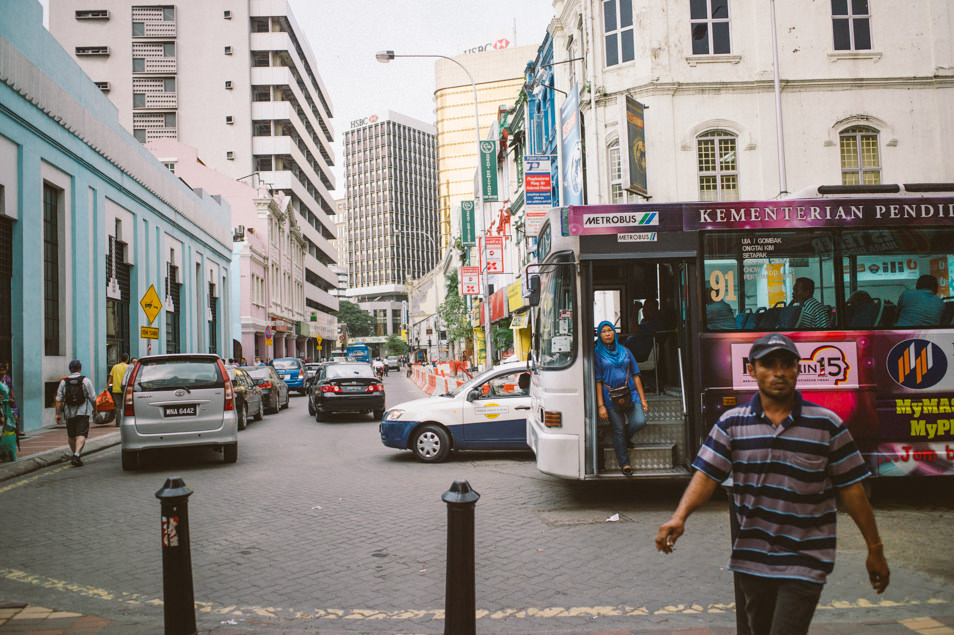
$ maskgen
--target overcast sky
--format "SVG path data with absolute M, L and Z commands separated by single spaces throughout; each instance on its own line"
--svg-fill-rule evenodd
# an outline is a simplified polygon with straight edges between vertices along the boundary
M 293 13 L 317 58 L 318 70 L 333 102 L 337 185 L 343 187 L 343 165 L 340 142 L 351 121 L 384 110 L 390 110 L 434 124 L 434 59 L 397 59 L 387 64 L 376 62 L 375 52 L 389 48 L 399 54 L 435 54 L 456 56 L 465 49 L 504 37 L 512 40 L 516 28 L 515 46 L 541 44 L 553 13 L 551 0 L 313 0 L 290 0 Z

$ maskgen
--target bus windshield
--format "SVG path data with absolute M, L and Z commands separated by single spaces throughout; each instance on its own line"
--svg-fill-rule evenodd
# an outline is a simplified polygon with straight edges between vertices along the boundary
M 574 296 L 575 278 L 572 256 L 556 259 L 562 266 L 548 266 L 541 270 L 541 300 L 539 304 L 537 338 L 538 363 L 541 369 L 552 369 L 566 367 L 574 362 L 576 351 L 576 331 L 577 315 Z

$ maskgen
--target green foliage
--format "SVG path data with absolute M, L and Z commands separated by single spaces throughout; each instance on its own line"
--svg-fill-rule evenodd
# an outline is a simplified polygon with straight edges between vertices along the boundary
M 375 322 L 373 316 L 368 312 L 362 309 L 357 304 L 344 300 L 339 301 L 339 311 L 334 314 L 340 322 L 347 324 L 350 337 L 363 337 L 373 335 Z
M 511 347 L 513 343 L 513 332 L 509 327 L 510 320 L 508 319 L 492 328 L 492 333 L 494 350 L 501 353 Z
M 386 355 L 404 355 L 408 350 L 408 346 L 400 336 L 395 334 L 389 335 L 385 346 L 386 348 Z
M 467 339 L 471 336 L 471 329 L 465 299 L 458 292 L 458 275 L 456 271 L 452 271 L 447 277 L 447 291 L 445 299 L 438 308 L 438 314 L 442 322 L 446 325 L 448 341 L 459 341 Z

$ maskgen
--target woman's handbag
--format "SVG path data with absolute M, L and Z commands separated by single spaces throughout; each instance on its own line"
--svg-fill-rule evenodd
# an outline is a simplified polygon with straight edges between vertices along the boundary
M 608 389 L 611 402 L 615 410 L 625 413 L 632 411 L 635 407 L 630 390 L 628 386 L 629 377 L 629 373 L 627 372 L 626 382 L 622 386 Z

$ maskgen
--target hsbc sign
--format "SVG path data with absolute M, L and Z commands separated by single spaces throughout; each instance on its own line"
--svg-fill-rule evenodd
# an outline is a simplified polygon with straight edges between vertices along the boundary
M 352 121 L 350 127 L 352 129 L 358 128 L 367 125 L 371 124 L 376 123 L 379 119 L 378 115 L 371 115 L 371 116 L 358 119 Z
M 497 50 L 509 48 L 512 44 L 512 41 L 506 37 L 501 37 L 493 41 L 490 41 L 474 46 L 463 48 L 462 54 L 470 54 L 484 52 L 492 50 Z

